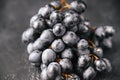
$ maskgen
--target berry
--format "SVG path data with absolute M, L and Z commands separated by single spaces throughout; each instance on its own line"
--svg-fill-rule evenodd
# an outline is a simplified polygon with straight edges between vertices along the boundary
M 57 36 L 63 36 L 65 34 L 66 30 L 65 25 L 64 27 L 61 23 L 57 23 L 59 24 L 54 25 L 53 30 L 54 35 Z
M 56 52 L 60 52 L 64 50 L 65 46 L 65 45 L 61 39 L 57 39 L 56 41 L 55 39 L 51 45 L 51 48 Z
M 47 65 L 52 62 L 55 61 L 56 57 L 56 53 L 51 49 L 47 49 L 43 51 L 42 56 L 42 63 L 46 65 Z

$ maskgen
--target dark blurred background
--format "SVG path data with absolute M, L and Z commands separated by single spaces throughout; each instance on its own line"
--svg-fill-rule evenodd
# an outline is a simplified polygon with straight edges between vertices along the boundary
M 53 0 L 0 0 L 0 80 L 40 80 L 38 79 L 37 78 L 37 70 L 30 66 L 30 64 L 28 60 L 28 55 L 26 51 L 26 47 L 21 41 L 21 33 L 29 27 L 29 21 L 32 16 L 37 13 L 37 12 L 41 6 L 43 6 Z M 105 52 L 105 57 L 106 57 L 111 61 L 113 68 L 112 72 L 101 76 L 98 75 L 95 79 L 96 80 L 120 80 L 120 37 L 120 0 L 85 0 L 88 6 L 86 13 L 85 11 L 85 16 L 90 20 L 92 25 L 94 26 L 103 25 L 112 25 L 116 29 L 116 33 L 113 39 L 113 48 L 111 49 L 106 53 Z

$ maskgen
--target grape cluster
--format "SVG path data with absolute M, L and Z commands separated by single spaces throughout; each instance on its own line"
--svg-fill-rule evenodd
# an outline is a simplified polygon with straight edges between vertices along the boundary
M 45 6 L 40 8 L 37 14 L 32 17 L 30 21 L 30 26 L 27 30 L 23 32 L 22 36 L 22 40 L 26 45 L 27 43 L 27 51 L 29 54 L 29 60 L 35 67 L 39 68 L 41 72 L 40 74 L 41 78 L 40 80 L 79 80 L 81 79 L 86 80 L 90 80 L 94 78 L 96 76 L 97 72 L 110 72 L 112 68 L 110 63 L 109 60 L 103 57 L 103 49 L 106 48 L 111 48 L 112 46 L 112 36 L 114 35 L 115 31 L 113 27 L 111 26 L 107 26 L 91 27 L 90 23 L 87 19 L 86 20 L 82 14 L 86 9 L 87 8 L 86 4 L 83 1 L 75 0 L 68 4 L 61 4 L 60 1 L 53 1 Z

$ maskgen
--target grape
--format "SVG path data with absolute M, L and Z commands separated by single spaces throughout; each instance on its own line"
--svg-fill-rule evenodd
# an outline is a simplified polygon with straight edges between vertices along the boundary
M 78 67 L 80 68 L 84 67 L 88 65 L 91 59 L 88 55 L 81 55 L 78 59 Z
M 33 51 L 32 53 L 30 53 L 29 57 L 29 61 L 33 63 L 38 63 L 42 60 L 41 59 L 42 52 L 38 50 Z
M 99 39 L 100 37 L 100 39 L 105 37 L 105 32 L 103 27 L 99 27 L 95 30 L 95 34 Z
M 83 39 L 82 39 L 78 42 L 77 47 L 79 49 L 83 49 L 81 50 L 86 49 L 87 49 L 89 45 L 87 40 Z
M 56 52 L 60 52 L 64 50 L 65 46 L 65 45 L 61 39 L 56 39 L 58 40 L 54 40 L 51 46 L 52 49 Z
M 103 56 L 103 52 L 102 48 L 94 48 L 94 55 L 95 53 L 98 57 L 102 58 Z
M 91 80 L 96 76 L 96 72 L 93 67 L 92 68 L 91 66 L 87 68 L 83 73 L 83 79 L 86 80 Z
M 35 21 L 39 19 L 39 15 L 37 14 L 33 16 L 30 20 L 30 27 L 32 27 L 34 22 Z
M 55 12 L 52 12 L 50 16 L 50 20 L 54 23 L 58 23 L 62 21 L 62 14 L 57 11 L 53 11 Z
M 84 12 L 87 6 L 86 5 L 84 2 L 73 1 L 70 5 L 72 7 L 70 8 L 77 12 L 81 14 L 82 13 Z
M 109 72 L 113 69 L 112 68 L 111 64 L 109 60 L 105 58 L 103 58 L 103 60 L 106 64 L 107 68 L 106 67 L 107 72 Z
M 56 53 L 51 49 L 47 49 L 43 51 L 42 56 L 42 63 L 47 65 L 52 62 L 55 61 L 56 57 Z
M 42 32 L 46 27 L 46 26 L 45 22 L 43 18 L 41 18 L 39 19 L 34 21 L 32 26 L 30 26 L 39 32 Z
M 40 37 L 40 39 L 46 41 L 44 42 L 51 43 L 54 39 L 54 35 L 51 29 L 47 29 L 43 31 Z
M 79 18 L 78 17 L 74 15 L 72 15 L 65 17 L 65 19 L 63 21 L 64 24 L 67 28 L 68 26 L 68 29 L 78 24 L 79 22 Z
M 107 48 L 112 48 L 112 37 L 107 38 L 103 39 L 103 46 Z
M 115 31 L 113 27 L 111 26 L 104 26 L 105 32 L 107 37 L 112 36 L 114 35 Z
M 33 28 L 28 28 L 27 30 L 23 32 L 22 37 L 22 42 L 27 43 L 27 44 L 33 41 L 34 37 L 33 39 L 33 35 L 35 31 Z
M 65 25 L 64 27 L 61 23 L 57 23 L 59 24 L 54 25 L 53 30 L 54 35 L 57 36 L 63 36 L 66 31 Z
M 65 24 L 68 28 L 68 30 L 75 32 L 77 32 L 78 28 L 77 24 L 78 24 L 81 18 L 79 18 L 79 15 L 73 11 L 69 10 L 71 11 L 69 11 L 64 14 L 65 16 L 64 22 Z M 75 24 L 76 24 L 76 25 L 75 26 Z
M 72 59 L 74 57 L 73 52 L 71 48 L 69 48 L 65 49 L 61 54 L 61 57 L 64 58 Z
M 48 75 L 49 78 L 53 80 L 59 75 L 61 74 L 61 68 L 60 64 L 56 63 L 57 62 L 53 62 L 49 64 L 47 69 Z
M 58 9 L 60 9 L 62 5 L 61 5 L 59 1 L 52 1 L 50 4 L 53 8 Z
M 63 59 L 58 63 L 60 64 L 62 68 L 62 72 L 65 73 L 71 72 L 73 67 L 72 64 L 72 62 L 68 59 Z
M 55 10 L 47 5 L 46 6 L 39 9 L 38 14 L 44 17 L 44 18 L 48 18 L 52 11 L 53 11 Z
M 75 33 L 71 31 L 67 31 L 66 33 L 62 38 L 65 44 L 66 42 L 67 45 L 71 45 L 71 46 L 76 44 L 79 40 L 79 38 Z
M 83 24 L 79 24 L 78 26 L 78 30 L 80 34 L 84 34 L 88 32 L 89 30 L 87 26 L 88 25 Z
M 100 72 L 105 70 L 107 66 L 106 65 L 104 61 L 102 60 L 95 60 L 94 64 L 95 64 L 97 70 L 100 71 Z

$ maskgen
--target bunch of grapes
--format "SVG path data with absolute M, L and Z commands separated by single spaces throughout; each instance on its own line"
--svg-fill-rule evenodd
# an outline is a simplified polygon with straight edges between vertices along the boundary
M 112 46 L 112 36 L 114 35 L 115 31 L 113 27 L 111 26 L 106 26 L 92 27 L 87 19 L 86 20 L 82 14 L 86 9 L 87 7 L 84 1 L 74 0 L 69 4 L 65 2 L 55 1 L 53 1 L 43 7 L 40 8 L 37 14 L 32 17 L 30 21 L 30 28 L 23 32 L 22 36 L 22 40 L 26 45 L 27 43 L 27 51 L 29 55 L 29 61 L 37 68 L 41 71 L 40 76 L 41 76 L 41 80 L 79 80 L 81 79 L 86 80 L 90 80 L 94 78 L 96 76 L 97 72 L 110 72 L 112 68 L 110 63 L 109 60 L 103 57 L 103 49 L 106 48 L 111 48 Z

